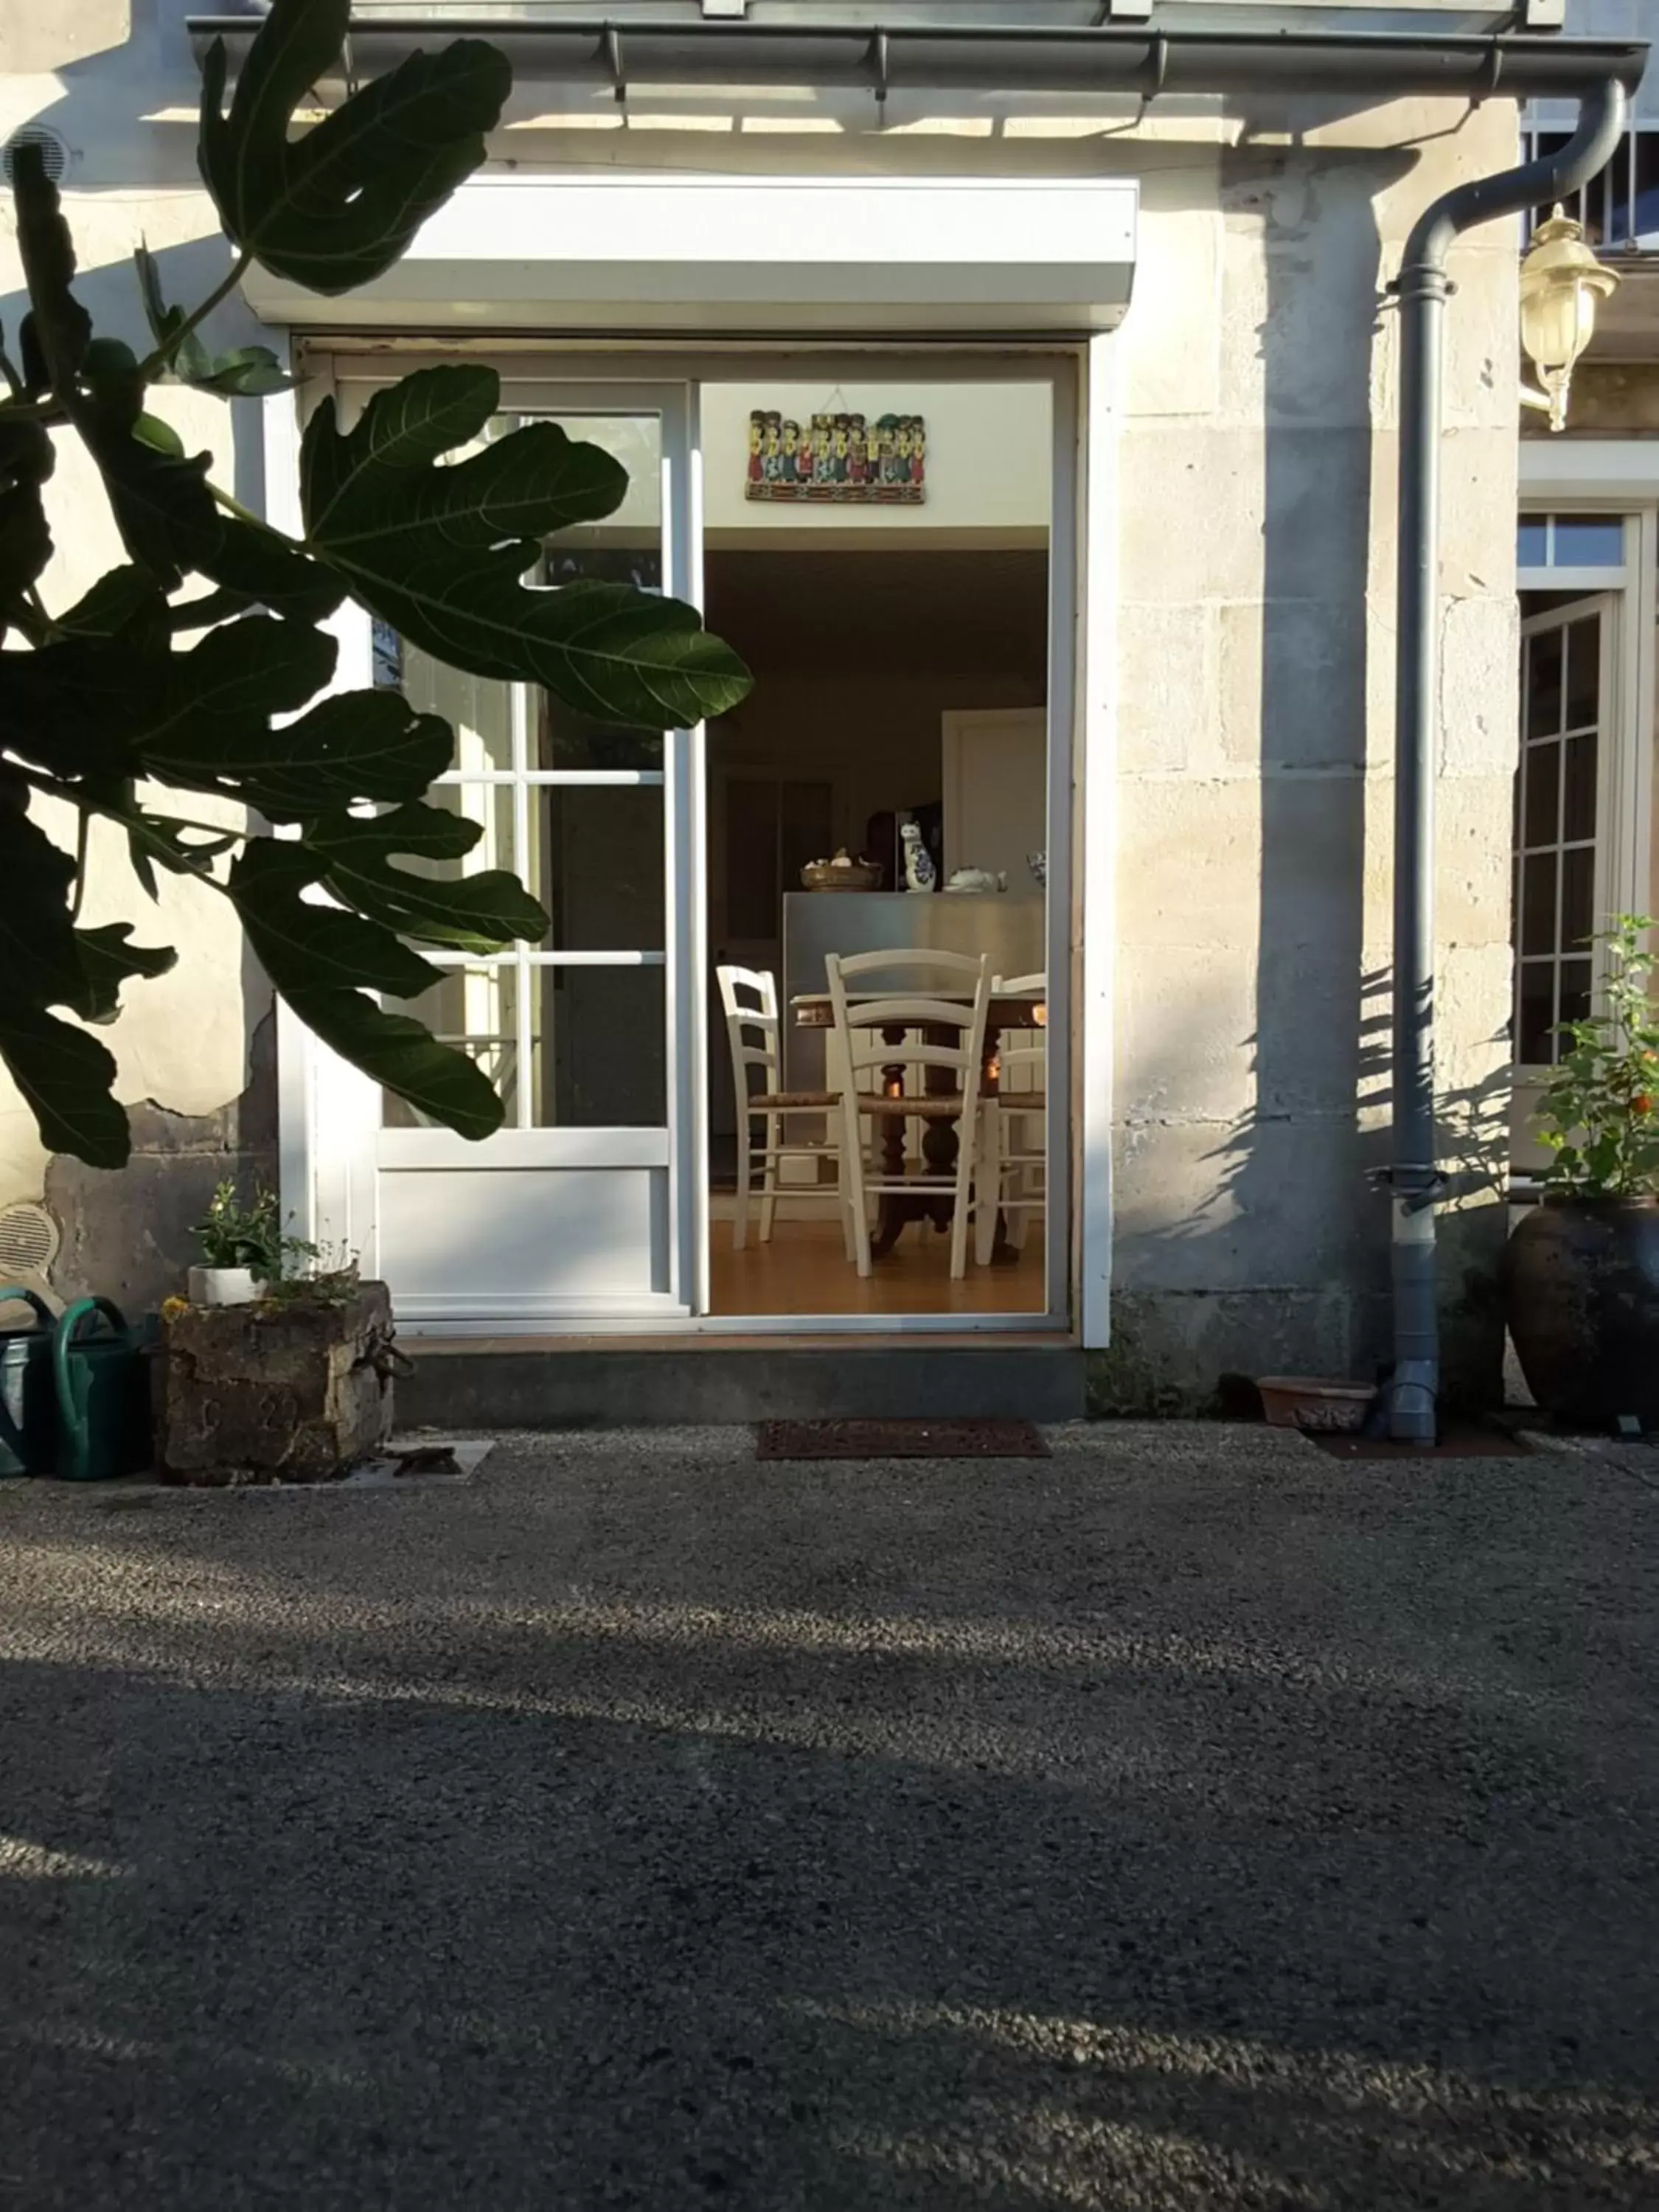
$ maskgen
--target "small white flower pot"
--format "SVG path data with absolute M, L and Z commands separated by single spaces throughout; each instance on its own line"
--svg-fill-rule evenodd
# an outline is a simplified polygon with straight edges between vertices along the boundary
M 249 1268 L 191 1266 L 188 1272 L 188 1295 L 191 1304 L 210 1307 L 223 1307 L 254 1302 L 258 1294 L 253 1274 Z

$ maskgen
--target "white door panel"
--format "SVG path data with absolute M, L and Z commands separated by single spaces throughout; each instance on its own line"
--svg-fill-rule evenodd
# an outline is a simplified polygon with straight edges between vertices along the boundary
M 578 1170 L 467 1166 L 382 1174 L 380 1190 L 381 1265 L 386 1279 L 397 1287 L 400 1311 L 410 1299 L 441 1303 L 452 1297 L 472 1301 L 482 1296 L 508 1302 L 630 1297 L 665 1300 L 668 1291 L 666 1169 Z

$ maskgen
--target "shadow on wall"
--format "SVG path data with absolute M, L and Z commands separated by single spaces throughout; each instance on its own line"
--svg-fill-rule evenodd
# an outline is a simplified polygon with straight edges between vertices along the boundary
M 1179 1013 L 1167 1073 L 1137 1070 L 1137 1094 L 1177 1115 L 1206 1067 L 1247 1042 L 1252 1050 L 1249 1108 L 1193 1165 L 1189 1185 L 1201 1188 L 1206 1162 L 1216 1180 L 1190 1216 L 1125 1223 L 1112 1351 L 1097 1359 L 1095 1401 L 1101 1410 L 1172 1412 L 1206 1402 L 1229 1370 L 1315 1371 L 1373 1379 L 1388 1354 L 1389 1206 L 1367 1178 L 1389 1157 L 1389 976 L 1365 958 L 1389 934 L 1389 871 L 1373 869 L 1372 908 L 1366 914 L 1366 856 L 1391 853 L 1391 672 L 1370 684 L 1367 592 L 1392 590 L 1393 536 L 1383 516 L 1374 556 L 1370 386 L 1382 297 L 1376 198 L 1413 167 L 1408 149 L 1320 150 L 1232 156 L 1223 168 L 1227 215 L 1260 216 L 1267 308 L 1259 329 L 1266 412 L 1261 602 L 1221 605 L 1222 712 L 1239 717 L 1226 737 L 1243 750 L 1243 670 L 1260 668 L 1256 746 L 1261 860 L 1252 1036 L 1206 1038 L 1200 995 Z M 1441 1273 L 1449 1402 L 1492 1403 L 1499 1382 L 1502 1341 L 1491 1273 L 1501 1227 L 1507 1075 L 1443 1101 L 1447 1141 L 1455 1157 L 1478 1159 L 1488 1194 L 1444 1224 Z M 1159 1139 L 1202 1144 L 1191 1124 L 1165 1127 Z M 1225 1019 L 1229 994 L 1217 988 L 1212 1003 Z M 1134 1146 L 1133 1108 L 1122 1141 Z
M 166 1296 L 182 1294 L 186 1268 L 199 1257 L 193 1231 L 220 1180 L 233 1179 L 246 1197 L 259 1184 L 276 1185 L 278 1161 L 275 1014 L 267 1012 L 252 1033 L 248 1087 L 216 1113 L 198 1116 L 178 1114 L 149 1099 L 129 1107 L 133 1152 L 125 1169 L 113 1173 L 94 1170 L 68 1156 L 55 1156 L 46 1172 L 45 1203 L 61 1227 L 63 1242 L 53 1272 L 55 1286 L 65 1296 L 94 1292 L 112 1297 L 131 1315 L 154 1310 Z M 255 969 L 249 985 L 270 993 Z
M 69 161 L 60 183 L 77 250 L 76 291 L 100 335 L 119 337 L 144 352 L 150 343 L 131 255 L 141 241 L 150 246 L 167 300 L 189 307 L 211 291 L 231 267 L 231 256 L 201 184 L 196 157 L 198 76 L 190 48 L 184 9 L 150 0 L 100 6 L 96 0 L 79 0 L 64 14 L 87 20 L 57 33 L 33 27 L 21 36 L 26 55 L 6 64 L 21 86 L 26 68 L 52 72 L 34 80 L 53 94 L 30 112 L 4 111 L 7 134 L 35 125 L 63 142 Z M 257 512 L 264 509 L 259 402 L 223 402 L 225 431 L 214 443 L 226 488 Z M 239 300 L 222 305 L 204 328 L 208 343 L 219 349 L 270 341 L 270 333 Z M 28 302 L 21 289 L 14 246 L 4 262 L 13 288 L 0 303 L 0 322 L 13 338 Z M 86 51 L 98 34 L 111 40 L 101 51 Z

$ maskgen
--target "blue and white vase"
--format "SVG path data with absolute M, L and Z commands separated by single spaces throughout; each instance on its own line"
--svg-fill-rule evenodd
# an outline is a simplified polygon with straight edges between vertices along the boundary
M 907 891 L 916 893 L 928 893 L 933 890 L 938 878 L 934 863 L 924 841 L 921 827 L 913 821 L 902 825 L 901 836 L 903 847 L 903 869 Z

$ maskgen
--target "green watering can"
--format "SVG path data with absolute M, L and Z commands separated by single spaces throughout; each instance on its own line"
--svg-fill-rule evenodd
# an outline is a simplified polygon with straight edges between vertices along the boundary
M 47 1475 L 53 1472 L 56 1443 L 56 1410 L 52 1356 L 53 1316 L 45 1303 L 33 1291 L 19 1285 L 0 1289 L 0 1302 L 27 1302 L 37 1317 L 26 1327 L 0 1331 L 0 1477 Z
M 130 1328 L 118 1306 L 106 1298 L 88 1297 L 71 1304 L 57 1323 L 51 1345 L 58 1421 L 55 1472 L 66 1480 L 97 1480 L 123 1476 L 149 1467 L 154 1457 L 149 1369 L 143 1348 L 150 1331 Z M 102 1324 L 102 1334 L 83 1333 L 82 1323 Z

